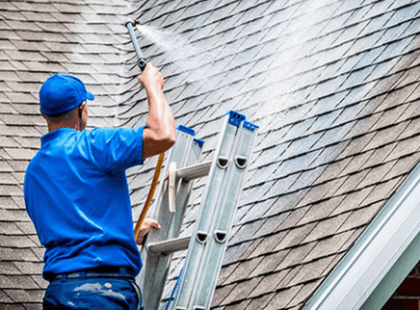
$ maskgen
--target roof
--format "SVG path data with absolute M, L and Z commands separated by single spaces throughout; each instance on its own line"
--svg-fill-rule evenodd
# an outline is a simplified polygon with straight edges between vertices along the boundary
M 258 139 L 242 194 L 212 307 L 218 310 L 245 309 L 300 309 L 406 178 L 419 161 L 419 38 L 418 30 L 420 2 L 401 0 L 366 1 L 304 0 L 274 1 L 225 0 L 221 1 L 153 1 L 135 2 L 119 0 L 97 1 L 54 0 L 50 2 L 7 1 L 0 7 L 0 63 L 0 168 L 0 266 L 0 301 L 14 309 L 39 308 L 46 283 L 41 277 L 43 251 L 24 208 L 22 188 L 26 165 L 39 147 L 39 138 L 47 129 L 38 112 L 38 91 L 41 84 L 52 73 L 66 71 L 78 75 L 97 98 L 89 107 L 89 126 L 137 126 L 143 124 L 147 116 L 145 97 L 136 80 L 135 56 L 123 23 L 127 17 L 139 18 L 144 27 L 139 39 L 144 52 L 161 70 L 165 78 L 165 93 L 175 114 L 177 123 L 192 127 L 204 142 L 204 158 L 211 157 L 216 144 L 222 116 L 232 108 L 246 115 L 247 119 L 260 126 Z M 138 215 L 151 181 L 155 159 L 128 171 L 134 217 Z M 196 182 L 183 233 L 190 233 L 204 187 L 204 180 Z M 177 255 L 171 279 L 175 279 L 182 263 L 182 255 Z M 173 285 L 173 280 L 166 289 L 166 298 Z M 159 33 L 165 40 L 155 43 Z

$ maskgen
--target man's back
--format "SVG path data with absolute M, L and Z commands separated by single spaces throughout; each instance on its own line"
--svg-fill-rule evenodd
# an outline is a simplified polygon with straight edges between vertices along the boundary
M 130 267 L 137 274 L 141 266 L 140 258 L 133 235 L 131 208 L 127 182 L 124 169 L 142 163 L 142 137 L 143 127 L 136 129 L 114 129 L 98 128 L 90 131 L 86 130 L 82 131 L 66 128 L 55 130 L 43 136 L 41 142 L 41 148 L 28 167 L 25 179 L 25 197 L 28 212 L 34 223 L 41 242 L 46 248 L 44 274 L 58 274 L 106 265 L 114 265 Z

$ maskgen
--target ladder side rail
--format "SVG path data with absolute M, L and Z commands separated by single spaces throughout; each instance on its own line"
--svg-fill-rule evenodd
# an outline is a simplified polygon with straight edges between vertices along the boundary
M 168 271 L 171 255 L 151 255 L 147 250 L 148 244 L 162 241 L 168 239 L 168 236 L 177 236 L 182 220 L 183 210 L 181 216 L 175 216 L 169 211 L 168 190 L 167 181 L 161 181 L 160 194 L 152 217 L 158 220 L 161 226 L 161 230 L 152 230 L 146 239 L 141 251 L 143 266 L 139 275 L 136 279 L 143 291 L 144 302 L 147 309 L 154 310 L 158 309 L 160 300 L 162 295 Z M 194 164 L 198 162 L 199 155 L 201 154 L 201 145 L 195 143 L 191 134 L 178 130 L 177 135 L 177 142 L 171 150 L 165 170 L 168 171 L 171 162 L 175 162 L 177 166 L 183 167 L 189 164 Z M 183 185 L 191 189 L 190 184 L 186 183 Z M 181 223 L 174 223 L 175 220 Z
M 226 163 L 225 161 L 231 152 L 233 144 L 238 128 L 228 122 L 229 118 L 226 117 L 221 137 L 214 156 L 210 170 L 209 176 L 209 180 L 204 193 L 201 205 L 201 211 L 196 223 L 195 233 L 192 235 L 183 272 L 178 295 L 175 297 L 174 308 L 179 309 L 187 308 L 192 297 L 192 293 L 194 289 L 196 275 L 202 259 L 203 253 L 207 243 L 208 236 L 213 218 L 218 197 L 221 190 L 225 185 Z
M 232 226 L 239 198 L 241 191 L 256 138 L 256 131 L 241 126 L 238 139 L 237 147 L 234 154 L 230 158 L 230 164 L 227 179 L 227 185 L 222 195 L 214 224 L 212 227 L 212 235 L 205 253 L 197 283 L 196 283 L 193 301 L 189 304 L 189 308 L 194 309 L 210 309 L 211 303 L 213 297 L 223 261 L 224 254 L 227 246 L 228 236 Z
M 238 148 L 241 138 L 241 133 L 240 128 L 237 128 L 237 133 L 233 142 L 232 143 L 232 148 L 230 154 L 226 158 L 227 162 L 227 167 L 225 177 L 225 184 L 218 193 L 217 202 L 215 208 L 211 225 L 208 238 L 207 245 L 203 252 L 203 256 L 196 274 L 195 284 L 192 292 L 190 300 L 188 304 L 188 309 L 192 308 L 196 303 L 196 297 L 197 291 L 201 289 L 202 277 L 206 274 L 205 269 L 209 261 L 207 257 L 212 256 L 212 258 L 217 260 L 217 258 L 211 255 L 214 250 L 215 242 L 213 233 L 218 220 L 220 219 L 221 206 L 223 206 L 226 196 L 230 194 L 228 190 L 231 188 L 230 179 L 231 181 L 232 172 L 234 168 L 233 158 L 234 158 Z

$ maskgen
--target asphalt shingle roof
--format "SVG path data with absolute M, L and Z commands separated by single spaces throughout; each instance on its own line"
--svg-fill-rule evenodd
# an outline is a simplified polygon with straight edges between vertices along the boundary
M 41 84 L 52 73 L 66 71 L 78 75 L 97 98 L 90 105 L 90 126 L 136 126 L 144 124 L 147 114 L 145 95 L 138 86 L 134 52 L 123 24 L 127 17 L 138 18 L 145 27 L 139 38 L 144 54 L 160 68 L 165 78 L 165 93 L 175 114 L 177 123 L 192 127 L 205 141 L 203 158 L 210 159 L 217 142 L 222 117 L 229 109 L 236 109 L 261 128 L 240 201 L 212 306 L 216 310 L 247 309 L 300 309 L 342 257 L 419 161 L 420 129 L 419 38 L 420 2 L 399 0 L 369 1 L 320 0 L 258 1 L 233 0 L 215 1 L 145 1 L 140 3 L 120 0 L 106 1 L 57 1 L 47 2 L 7 1 L 0 6 L 0 223 L 0 303 L 12 309 L 38 309 L 47 283 L 41 278 L 43 250 L 24 208 L 22 188 L 26 166 L 39 147 L 39 137 L 46 132 L 46 127 L 38 112 L 38 91 Z M 138 215 L 148 190 L 155 163 L 154 159 L 128 171 L 134 217 Z M 205 182 L 204 178 L 195 184 L 182 234 L 191 233 Z M 165 295 L 167 299 L 182 265 L 183 257 L 181 253 L 176 255 Z

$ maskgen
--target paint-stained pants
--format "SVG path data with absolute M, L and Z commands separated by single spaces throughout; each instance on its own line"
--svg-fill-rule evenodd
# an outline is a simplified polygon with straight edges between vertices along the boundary
M 144 309 L 140 290 L 135 282 L 130 280 L 114 278 L 77 278 L 75 279 L 55 280 L 49 284 L 44 297 L 43 306 L 44 310 L 60 309 L 67 310 L 86 310 L 101 309 L 105 310 L 109 309 L 116 310 L 135 310 Z

